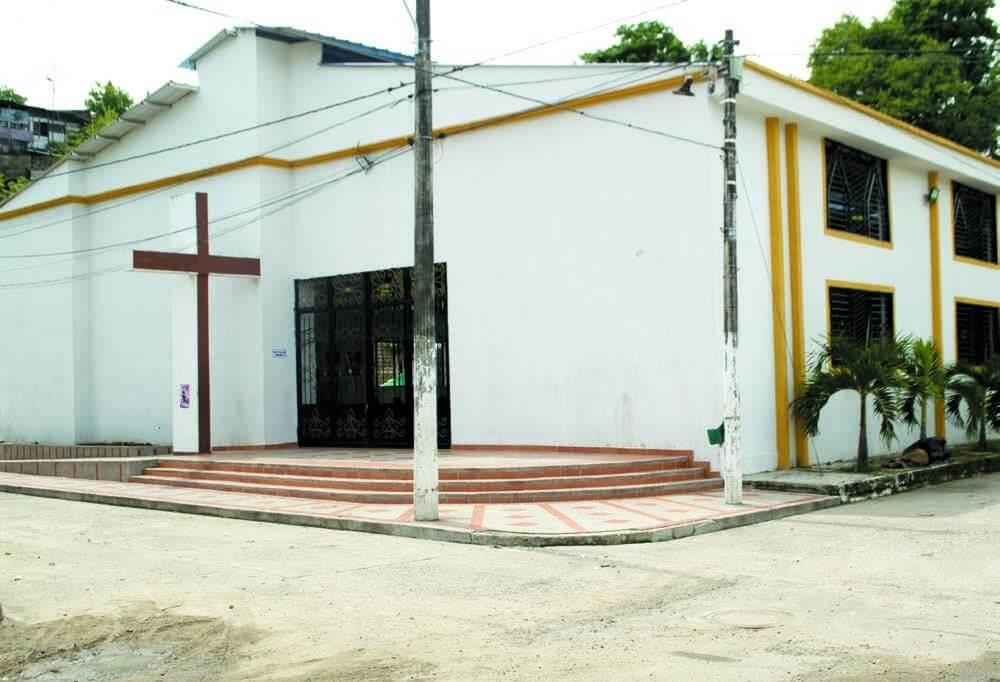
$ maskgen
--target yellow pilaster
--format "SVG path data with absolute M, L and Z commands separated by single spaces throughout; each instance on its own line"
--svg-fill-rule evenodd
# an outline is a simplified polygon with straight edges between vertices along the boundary
M 786 317 L 781 175 L 780 142 L 780 122 L 776 117 L 766 118 L 766 137 L 769 209 L 772 316 L 777 457 L 779 470 L 790 468 L 789 431 L 789 407 L 787 365 L 787 345 L 784 325 Z
M 940 265 L 941 263 L 940 214 L 936 200 L 928 206 L 929 216 L 931 287 L 932 338 L 939 355 L 944 361 L 941 279 Z M 937 436 L 944 437 L 946 428 L 945 423 L 945 411 L 943 401 L 937 400 L 934 407 L 934 416 L 935 432 Z M 928 191 L 939 186 L 939 175 L 937 171 L 930 171 L 928 175 Z
M 791 314 L 793 385 L 793 395 L 797 397 L 805 380 L 806 356 L 804 334 L 804 315 L 802 285 L 803 280 L 800 205 L 798 133 L 797 124 L 786 124 L 785 129 L 785 144 L 786 158 L 788 226 Z M 797 422 L 794 426 L 795 456 L 797 466 L 804 467 L 810 465 L 807 434 Z

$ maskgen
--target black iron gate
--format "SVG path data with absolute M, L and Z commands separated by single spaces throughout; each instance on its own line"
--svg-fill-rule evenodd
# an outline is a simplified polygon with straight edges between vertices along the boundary
M 298 409 L 298 440 L 301 445 L 412 447 L 413 436 L 412 354 L 413 350 L 412 268 L 376 271 L 296 281 L 296 320 Z M 448 327 L 447 316 L 447 276 L 445 263 L 435 265 L 435 302 L 438 355 L 438 447 L 450 447 L 451 440 Z

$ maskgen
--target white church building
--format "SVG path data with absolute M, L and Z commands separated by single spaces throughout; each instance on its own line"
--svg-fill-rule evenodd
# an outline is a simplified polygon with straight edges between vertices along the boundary
M 412 439 L 410 271 L 413 260 L 413 71 L 408 57 L 323 36 L 284 29 L 239 28 L 217 35 L 184 62 L 196 71 L 197 87 L 168 82 L 0 208 L 0 441 L 64 444 L 119 441 L 173 444 L 177 451 L 192 451 L 192 418 L 199 399 L 196 276 L 134 267 L 137 251 L 196 252 L 196 192 L 205 194 L 212 256 L 259 259 L 259 276 L 208 275 L 212 447 L 300 445 L 407 447 Z M 436 67 L 434 165 L 441 444 L 693 449 L 699 459 L 718 459 L 704 432 L 722 418 L 722 91 L 705 68 L 605 63 L 601 65 Z M 815 342 L 832 330 L 907 333 L 937 341 L 946 362 L 996 353 L 1000 293 L 996 216 L 1000 164 L 880 113 L 747 61 L 737 99 L 740 370 L 745 472 L 853 456 L 857 440 L 857 398 L 840 394 L 823 413 L 819 438 L 806 440 L 787 409 Z M 938 413 L 935 426 L 955 442 L 967 440 Z M 690 76 L 692 97 L 675 93 Z

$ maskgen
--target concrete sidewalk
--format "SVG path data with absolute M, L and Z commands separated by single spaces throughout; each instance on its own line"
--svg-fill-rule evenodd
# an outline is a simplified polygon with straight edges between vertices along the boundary
M 838 505 L 839 499 L 829 496 L 748 490 L 742 506 L 725 505 L 721 491 L 591 501 L 441 505 L 438 523 L 414 522 L 412 505 L 366 504 L 181 488 L 158 485 L 1 473 L 0 491 L 21 494 L 221 517 L 364 532 L 474 544 L 513 546 L 608 545 L 670 540 L 755 523 Z

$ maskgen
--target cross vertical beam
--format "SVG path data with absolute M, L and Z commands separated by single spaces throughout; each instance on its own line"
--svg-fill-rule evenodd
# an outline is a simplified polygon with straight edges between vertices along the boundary
M 149 251 L 133 251 L 133 269 L 195 274 L 196 278 L 196 296 L 197 310 L 196 319 L 198 414 L 198 454 L 211 454 L 211 394 L 210 337 L 209 276 L 215 274 L 259 277 L 261 271 L 259 258 L 213 256 L 209 249 L 209 228 L 207 194 L 199 192 L 195 196 L 196 230 L 196 254 L 184 253 Z
M 207 454 L 211 452 L 211 414 L 209 304 L 208 271 L 197 273 L 197 334 L 198 394 L 199 453 Z M 207 197 L 207 193 L 196 193 L 196 217 L 197 251 L 199 257 L 207 257 L 209 253 L 209 235 Z

